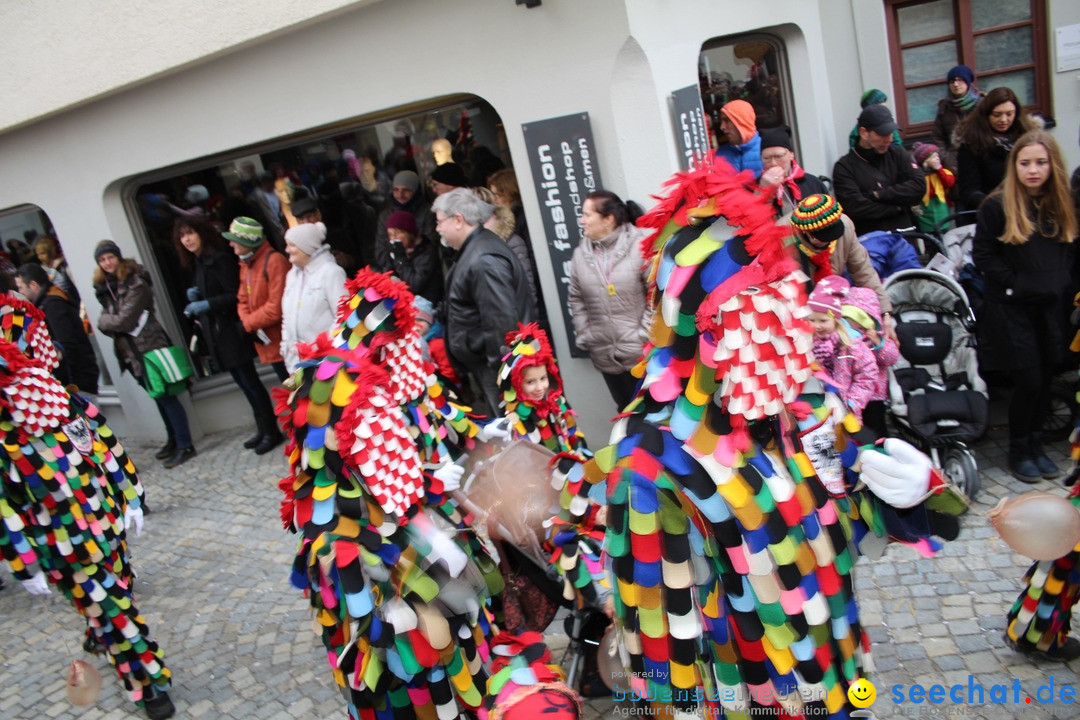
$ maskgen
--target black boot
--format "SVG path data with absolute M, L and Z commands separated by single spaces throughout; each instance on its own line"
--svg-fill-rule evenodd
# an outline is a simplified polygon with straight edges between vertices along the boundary
M 258 446 L 264 434 L 264 429 L 261 423 L 257 423 L 256 433 L 242 444 L 245 449 L 252 449 Z
M 1012 476 L 1026 483 L 1036 483 L 1042 478 L 1038 467 L 1031 457 L 1029 444 L 1031 438 L 1026 437 L 1011 438 L 1008 455 L 1008 470 Z
M 177 449 L 173 455 L 163 463 L 163 467 L 170 469 L 180 465 L 197 455 L 197 450 L 192 446 Z
M 271 415 L 259 419 L 258 423 L 263 430 L 263 434 L 255 448 L 255 454 L 260 455 L 268 453 L 284 441 L 284 437 L 277 425 L 275 416 Z
M 1055 479 L 1061 476 L 1061 470 L 1046 454 L 1042 442 L 1041 433 L 1036 432 L 1031 435 L 1029 439 L 1029 446 L 1031 457 L 1041 476 L 1046 479 Z
M 161 460 L 171 457 L 176 451 L 175 438 L 169 437 L 166 444 L 155 453 L 155 458 Z
M 175 714 L 175 707 L 170 698 L 167 692 L 153 689 L 152 686 L 148 686 L 144 692 L 144 709 L 151 720 L 164 720 L 171 717 Z

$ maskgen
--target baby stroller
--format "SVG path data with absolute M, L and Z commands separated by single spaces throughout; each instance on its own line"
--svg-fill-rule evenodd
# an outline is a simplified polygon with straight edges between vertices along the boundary
M 965 292 L 955 280 L 941 273 L 926 269 L 908 269 L 896 273 L 885 282 L 885 290 L 892 303 L 901 358 L 889 371 L 889 411 L 902 437 L 929 454 L 935 466 L 971 500 L 981 487 L 975 456 L 966 444 L 983 436 L 988 426 L 989 404 L 987 389 L 978 372 L 974 331 L 974 318 Z

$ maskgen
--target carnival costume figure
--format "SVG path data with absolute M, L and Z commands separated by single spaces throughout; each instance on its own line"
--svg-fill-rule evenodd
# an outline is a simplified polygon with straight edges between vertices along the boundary
M 1080 641 L 1070 636 L 1072 608 L 1080 598 L 1080 544 L 1056 560 L 1034 562 L 1023 578 L 1024 586 L 1007 616 L 1005 642 L 1013 649 L 1024 654 L 1050 660 L 1067 662 L 1080 657 Z M 1080 484 L 1076 483 L 1080 475 L 1080 421 L 1070 435 L 1070 452 L 1072 465 L 1064 481 L 1064 485 L 1072 487 L 1068 500 L 1075 506 L 1080 507 Z M 1073 340 L 1073 350 L 1080 349 L 1080 331 Z M 1079 315 L 1074 313 L 1074 323 Z
M 926 457 L 902 441 L 890 439 L 878 446 L 815 373 L 802 274 L 793 260 L 768 202 L 722 160 L 676 176 L 667 195 L 641 223 L 655 230 L 644 245 L 657 312 L 639 372 L 644 377 L 639 394 L 616 424 L 610 445 L 596 452 L 580 483 L 569 477 L 562 496 L 574 519 L 586 516 L 591 502 L 608 503 L 607 542 L 623 665 L 630 671 L 630 690 L 661 704 L 692 711 L 704 702 L 713 717 L 744 717 L 748 712 L 788 717 L 848 717 L 847 688 L 870 668 L 869 641 L 859 621 L 851 573 L 857 554 L 879 553 L 890 536 L 933 550 L 928 537 L 938 531 L 951 536 L 957 523 L 943 522 L 922 501 L 942 484 Z M 834 462 L 839 485 L 827 487 L 804 448 L 804 437 L 824 426 L 832 433 L 822 455 Z
M 85 649 L 106 654 L 131 698 L 154 719 L 171 717 L 175 709 L 168 695 L 171 675 L 131 594 L 134 578 L 127 552 L 127 530 L 141 532 L 143 491 L 133 464 L 96 406 L 77 394 L 70 394 L 51 374 L 59 362 L 40 310 L 8 294 L 0 297 L 0 431 L 3 435 L 3 451 L 0 455 L 0 555 L 31 594 L 49 594 L 49 583 L 57 587 L 87 621 Z
M 404 282 L 363 269 L 349 283 L 338 312 L 339 327 L 300 349 L 301 363 L 288 391 L 279 392 L 279 414 L 289 434 L 290 475 L 282 480 L 284 526 L 302 534 L 291 582 L 309 596 L 334 675 L 353 718 L 456 718 L 460 712 L 479 709 L 485 688 L 493 622 L 485 600 L 503 588 L 490 545 L 469 530 L 469 521 L 446 496 L 459 482 L 463 469 L 452 461 L 480 432 L 461 407 L 452 404 L 435 378 L 432 365 L 423 361 L 412 296 Z

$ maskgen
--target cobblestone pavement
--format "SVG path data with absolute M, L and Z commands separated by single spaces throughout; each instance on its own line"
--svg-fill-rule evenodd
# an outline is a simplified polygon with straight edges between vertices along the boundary
M 201 439 L 198 458 L 169 472 L 151 458 L 155 447 L 133 442 L 128 446 L 141 470 L 152 511 L 143 534 L 132 542 L 139 605 L 164 650 L 175 679 L 173 696 L 181 718 L 256 718 L 274 720 L 345 717 L 343 705 L 330 676 L 305 600 L 286 583 L 295 540 L 279 526 L 277 481 L 284 470 L 284 460 L 275 454 L 259 457 L 241 447 L 247 429 Z M 910 549 L 893 546 L 878 562 L 858 564 L 856 589 L 864 623 L 873 639 L 878 700 L 872 708 L 877 717 L 1075 718 L 1080 712 L 1067 705 L 1023 704 L 1043 684 L 1077 684 L 1080 661 L 1069 666 L 1034 662 L 1007 649 L 1001 640 L 1005 614 L 1015 598 L 1028 561 L 1008 550 L 982 516 L 999 498 L 1032 489 L 1005 474 L 1002 430 L 997 427 L 977 446 L 983 489 L 978 501 L 963 519 L 964 533 L 935 559 L 923 559 Z M 0 595 L 0 720 L 52 718 L 145 718 L 124 696 L 106 659 L 87 657 L 81 648 L 81 621 L 60 595 L 32 599 L 5 573 L 6 588 Z M 981 685 L 1009 684 L 1019 679 L 1021 704 L 962 706 L 893 705 L 889 688 L 895 684 L 967 684 L 969 674 Z M 70 657 L 82 657 L 99 667 L 106 682 L 97 703 L 90 708 L 72 708 L 66 697 L 63 675 Z M 627 703 L 593 699 L 586 701 L 586 718 L 628 717 L 634 709 Z M 558 621 L 552 625 L 551 644 L 557 650 L 565 645 Z M 1034 488 L 1065 494 L 1058 482 L 1043 482 Z M 1065 443 L 1057 443 L 1051 453 L 1063 465 Z

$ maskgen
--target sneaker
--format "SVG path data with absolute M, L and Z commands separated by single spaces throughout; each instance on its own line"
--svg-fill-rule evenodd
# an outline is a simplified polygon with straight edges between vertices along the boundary
M 1007 646 L 1014 651 L 1033 658 L 1057 662 L 1070 662 L 1080 657 L 1080 640 L 1070 637 L 1062 644 L 1045 651 L 1032 647 L 1025 647 L 1012 640 L 1006 632 L 1004 639 Z
M 197 455 L 197 450 L 192 446 L 184 448 L 179 448 L 173 455 L 163 463 L 163 466 L 170 469 L 182 464 Z
M 176 446 L 175 441 L 170 439 L 166 444 L 155 453 L 155 459 L 164 460 L 171 457 L 176 451 Z
M 145 698 L 144 703 L 144 709 L 151 720 L 164 720 L 171 717 L 175 714 L 175 707 L 167 692 L 163 691 L 152 691 L 148 689 L 147 692 L 153 692 L 153 695 Z

